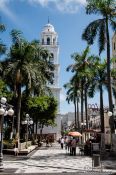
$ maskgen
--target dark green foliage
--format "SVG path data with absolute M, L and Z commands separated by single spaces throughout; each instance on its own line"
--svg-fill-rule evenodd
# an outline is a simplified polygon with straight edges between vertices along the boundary
M 52 125 L 54 124 L 55 116 L 56 118 L 57 108 L 57 101 L 53 98 L 55 97 L 43 96 L 41 97 L 32 97 L 32 98 L 30 97 L 28 101 L 28 107 L 30 116 L 32 117 L 35 122 L 37 121 L 44 126 L 44 125 L 49 126 L 47 125 Z
M 5 43 L 4 45 L 0 37 L 0 55 L 4 54 L 6 50 L 6 48 Z M 5 30 L 5 28 L 4 23 L 3 25 L 0 21 L 0 32 L 6 31 Z
M 0 80 L 0 97 L 6 97 L 8 101 L 12 99 L 13 93 L 9 91 L 7 86 L 4 81 Z

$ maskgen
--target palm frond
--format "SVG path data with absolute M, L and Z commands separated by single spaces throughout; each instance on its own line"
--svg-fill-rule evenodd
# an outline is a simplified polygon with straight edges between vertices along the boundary
M 99 26 L 101 23 L 101 19 L 97 19 L 99 20 L 96 20 L 90 23 L 85 29 L 82 35 L 82 39 L 88 41 L 86 42 L 90 45 L 93 44 L 96 37 L 97 33 L 99 30 Z
M 0 24 L 0 32 L 6 31 L 5 30 L 5 25 L 4 24 Z
M 111 18 L 110 23 L 113 30 L 113 31 L 116 31 L 116 19 L 115 19 L 115 21 L 113 20 Z M 116 18 L 116 17 L 115 17 Z
M 99 37 L 98 41 L 99 47 L 99 56 L 101 53 L 105 48 L 106 40 L 106 36 L 104 31 L 106 30 L 105 21 L 105 19 L 103 19 L 100 21 L 99 28 Z

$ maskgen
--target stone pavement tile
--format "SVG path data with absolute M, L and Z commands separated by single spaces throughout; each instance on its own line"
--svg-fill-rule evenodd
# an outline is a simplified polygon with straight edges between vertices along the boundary
M 5 169 L 1 172 L 0 173 L 0 174 L 4 175 L 3 174 L 11 173 L 9 174 L 14 174 L 15 173 L 17 169 L 15 168 L 11 168 L 9 169 Z
M 103 164 L 104 168 L 111 169 L 115 169 L 116 171 L 116 160 L 106 160 L 102 162 L 104 163 Z
M 102 172 L 95 172 L 91 171 L 85 172 L 86 171 L 82 171 L 78 172 L 72 172 L 64 173 L 66 172 L 56 173 L 58 172 L 52 173 L 38 173 L 40 172 L 34 173 L 17 173 L 17 175 L 116 175 L 116 173 L 110 173 L 104 172 L 106 173 Z M 2 175 L 12 175 L 15 173 L 10 172 L 12 173 L 8 172 L 3 172 Z
M 87 172 L 91 170 L 92 170 L 92 158 L 90 157 L 81 156 L 80 157 L 78 147 L 77 150 L 77 156 L 71 156 L 68 154 L 66 154 L 66 150 L 61 150 L 60 145 L 56 144 L 56 146 L 54 143 L 53 147 L 48 147 L 50 148 L 43 147 L 32 154 L 29 158 L 30 159 L 19 159 L 11 161 L 9 160 L 4 162 L 6 168 L 7 166 L 8 170 L 10 168 L 15 168 L 17 169 L 15 173 L 23 173 L 21 174 L 30 173 L 41 173 L 39 174 L 46 173 L 50 173 L 48 174 L 55 173 L 59 174 L 65 172 L 66 174 L 69 173 L 73 172 L 74 174 L 75 172 L 78 174 L 77 172 L 83 171 Z M 101 172 L 100 171 L 99 168 L 97 171 Z M 107 174 L 109 173 L 107 169 Z

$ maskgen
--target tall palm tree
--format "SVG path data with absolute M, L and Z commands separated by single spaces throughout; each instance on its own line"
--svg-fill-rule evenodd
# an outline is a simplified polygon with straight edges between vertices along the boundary
M 66 84 L 65 83 L 64 88 L 69 90 L 67 90 L 67 95 L 66 100 L 68 103 L 73 102 L 74 103 L 75 115 L 75 131 L 77 128 L 77 116 L 76 118 L 77 114 L 76 102 L 77 100 L 77 89 L 75 88 L 75 84 L 74 86 L 71 82 Z
M 75 63 L 70 65 L 67 67 L 67 71 L 71 71 L 70 70 L 73 72 L 76 72 L 76 80 L 78 76 L 78 81 L 79 79 L 78 83 L 79 88 L 80 86 L 81 96 L 81 121 L 83 124 L 84 120 L 83 113 L 83 109 L 84 105 L 83 107 L 84 97 L 84 90 L 85 76 L 83 76 L 83 71 L 85 68 L 85 66 L 87 62 L 87 57 L 89 52 L 89 48 L 87 45 L 86 49 L 81 53 L 83 54 L 76 53 L 72 54 L 71 58 L 72 56 L 72 58 L 75 62 Z
M 108 88 L 109 106 L 109 110 L 112 111 L 113 111 L 112 95 L 111 86 L 111 82 L 110 59 L 110 42 L 109 31 L 109 27 L 110 25 L 115 32 L 116 28 L 116 20 L 115 22 L 116 16 L 116 7 L 115 0 L 87 0 L 86 13 L 89 14 L 96 14 L 101 15 L 102 18 L 96 20 L 90 23 L 85 29 L 82 35 L 82 38 L 88 42 L 88 44 L 93 44 L 95 39 L 96 39 L 96 36 L 98 36 L 99 52 L 99 55 L 105 49 L 105 45 L 107 48 L 107 74 Z M 114 132 L 113 122 L 112 121 L 111 128 L 112 132 Z
M 5 43 L 4 45 L 0 37 L 0 55 L 4 54 L 6 50 L 6 48 Z M 6 31 L 5 30 L 5 25 L 1 23 L 0 24 L 0 32 Z
M 4 69 L 4 77 L 5 77 L 8 84 L 12 89 L 15 93 L 17 105 L 16 109 L 17 123 L 17 136 L 19 139 L 20 127 L 20 122 L 21 106 L 22 88 L 26 88 L 26 92 L 28 96 L 29 95 L 33 93 L 35 87 L 40 86 L 41 89 L 45 86 L 47 81 L 52 81 L 53 74 L 51 73 L 51 69 L 54 67 L 48 62 L 49 53 L 43 49 L 41 48 L 40 50 L 40 45 L 36 42 L 32 42 L 30 43 L 25 40 L 24 39 L 21 32 L 16 30 L 11 30 L 11 35 L 13 43 L 10 49 L 7 59 L 3 61 Z M 7 80 L 10 79 L 10 82 Z
M 101 128 L 101 133 L 104 133 L 104 109 L 103 105 L 104 107 L 103 102 L 103 86 L 107 87 L 106 74 L 106 62 L 101 63 L 100 60 L 98 63 L 97 61 L 94 65 L 93 63 L 93 67 L 95 67 L 94 75 L 89 88 L 88 93 L 89 97 L 93 97 L 95 94 L 96 90 L 99 91 L 100 95 L 100 112 Z
M 85 109 L 86 125 L 87 129 L 88 127 L 88 122 L 87 105 L 87 90 L 89 86 L 89 82 L 93 75 L 91 72 L 92 72 L 92 66 L 94 62 L 99 58 L 97 57 L 89 54 L 90 50 L 89 51 L 89 46 L 87 46 L 85 50 L 81 53 L 83 54 L 75 53 L 73 54 L 72 57 L 74 59 L 75 63 L 71 65 L 68 66 L 67 71 L 71 70 L 71 71 L 76 73 L 75 80 L 77 83 L 78 81 L 78 87 L 80 88 L 81 94 L 81 121 L 83 124 L 84 120 L 83 113 L 84 104 L 83 104 L 85 99 Z
M 70 83 L 73 87 L 74 89 L 76 101 L 76 111 L 75 109 L 76 114 L 75 118 L 77 127 L 76 127 L 80 132 L 80 121 L 79 108 L 79 104 L 81 96 L 80 84 L 80 80 L 78 76 L 77 77 L 77 73 L 75 73 L 72 78 L 71 77 Z
M 78 130 L 80 129 L 79 116 L 79 106 L 80 92 L 78 85 L 77 79 L 74 77 L 77 75 L 75 75 L 71 78 L 70 82 L 65 84 L 64 87 L 64 88 L 68 90 L 67 91 L 66 95 L 67 93 L 67 97 L 66 99 L 68 103 L 72 102 L 74 103 L 75 115 L 75 130 L 78 129 Z

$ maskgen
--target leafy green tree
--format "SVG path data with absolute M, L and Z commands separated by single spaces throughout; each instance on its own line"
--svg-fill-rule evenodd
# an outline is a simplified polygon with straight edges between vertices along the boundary
M 116 20 L 115 22 L 116 16 L 115 0 L 87 0 L 86 13 L 90 15 L 91 14 L 97 14 L 103 18 L 101 18 L 96 20 L 90 23 L 85 29 L 82 35 L 82 38 L 87 41 L 88 44 L 93 44 L 95 39 L 96 39 L 96 36 L 98 36 L 99 54 L 105 49 L 105 46 L 107 49 L 107 74 L 108 88 L 109 106 L 109 110 L 111 111 L 113 110 L 112 99 L 111 83 L 111 79 L 110 62 L 110 42 L 109 29 L 110 25 L 115 32 L 116 28 Z M 111 128 L 112 132 L 114 132 L 113 123 L 112 124 Z
M 30 116 L 33 118 L 34 122 L 35 124 L 36 122 L 36 134 L 37 136 L 38 123 L 40 124 L 41 128 L 41 133 L 44 126 L 49 126 L 49 125 L 53 126 L 55 123 L 55 119 L 57 112 L 57 102 L 54 97 L 46 96 L 41 96 L 39 97 L 30 97 L 28 101 L 28 107 Z
M 7 97 L 7 99 L 8 101 L 12 99 L 13 93 L 10 91 L 9 90 L 7 87 L 7 86 L 3 80 L 0 80 L 0 97 Z

